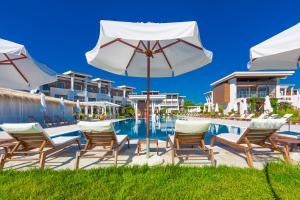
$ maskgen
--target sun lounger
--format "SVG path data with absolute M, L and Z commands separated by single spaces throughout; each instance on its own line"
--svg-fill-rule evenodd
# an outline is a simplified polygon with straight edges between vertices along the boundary
M 176 120 L 175 124 L 175 128 L 174 135 L 170 136 L 170 134 L 167 139 L 167 148 L 170 143 L 172 154 L 172 164 L 174 164 L 176 157 L 180 158 L 199 157 L 208 157 L 210 160 L 212 165 L 215 166 L 215 162 L 214 158 L 213 149 L 205 145 L 204 139 L 211 123 L 207 121 L 201 121 L 197 120 L 193 121 L 188 121 Z M 183 155 L 179 152 L 190 152 L 192 151 L 200 151 L 206 153 L 203 155 Z
M 79 160 L 82 158 L 114 158 L 115 165 L 117 165 L 118 157 L 118 153 L 127 142 L 129 149 L 130 147 L 129 139 L 127 135 L 116 135 L 112 122 L 103 121 L 97 122 L 90 122 L 80 121 L 78 125 L 83 134 L 86 139 L 86 143 L 84 149 L 77 152 L 76 159 L 75 168 L 78 169 L 79 165 Z M 88 152 L 101 152 L 112 153 L 112 155 L 94 156 L 85 156 L 83 155 Z M 95 147 L 101 147 L 103 148 L 94 150 Z
M 267 119 L 269 115 L 267 113 L 263 113 L 258 117 L 256 118 L 258 119 Z
M 2 124 L 0 127 L 12 137 L 16 140 L 16 143 L 12 149 L 8 151 L 6 155 L 2 155 L 0 159 L 0 168 L 4 166 L 4 163 L 13 160 L 38 160 L 41 168 L 44 168 L 45 162 L 46 157 L 51 154 L 63 149 L 74 144 L 78 144 L 79 149 L 80 147 L 80 136 L 59 136 L 54 138 L 50 138 L 48 134 L 42 128 L 39 123 L 13 123 L 11 124 Z M 14 156 L 19 155 L 26 155 L 30 153 L 38 154 L 38 158 L 23 158 L 13 159 Z
M 214 136 L 212 136 L 211 141 L 211 146 L 213 146 L 215 141 L 216 141 L 229 146 L 237 150 L 245 152 L 247 162 L 250 167 L 253 167 L 252 149 L 258 146 L 271 149 L 276 150 L 282 153 L 287 163 L 289 160 L 288 152 L 283 148 L 279 147 L 276 143 L 271 140 L 271 138 L 275 132 L 279 130 L 282 125 L 283 125 L 284 121 L 280 119 L 253 119 L 248 127 L 244 132 L 239 135 L 232 133 L 224 133 Z
M 246 121 L 251 120 L 254 116 L 254 114 L 250 113 L 252 114 L 246 115 L 244 115 L 238 118 L 235 118 L 239 120 Z

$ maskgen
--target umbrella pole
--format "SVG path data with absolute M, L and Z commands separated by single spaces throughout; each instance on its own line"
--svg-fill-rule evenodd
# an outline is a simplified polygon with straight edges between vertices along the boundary
M 150 121 L 149 117 L 150 105 L 150 56 L 147 55 L 147 97 L 146 114 L 146 142 L 147 154 L 147 158 L 151 157 L 150 156 L 150 136 L 149 132 L 150 128 Z M 150 45 L 149 43 L 151 42 L 148 42 L 148 49 Z

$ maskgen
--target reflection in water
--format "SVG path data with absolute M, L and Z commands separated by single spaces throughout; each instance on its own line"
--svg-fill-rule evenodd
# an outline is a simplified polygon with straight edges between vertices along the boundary
M 144 119 L 140 119 L 137 121 L 133 119 L 128 119 L 130 120 L 125 120 L 114 123 L 114 127 L 118 134 L 126 134 L 128 135 L 130 139 L 141 139 L 146 137 L 146 123 Z M 152 138 L 164 140 L 166 139 L 167 135 L 172 134 L 174 134 L 175 120 L 174 118 L 166 117 L 167 118 L 162 118 L 151 120 L 150 125 L 150 137 Z M 223 125 L 217 124 L 212 124 L 210 127 L 208 132 L 206 136 L 206 142 L 209 142 L 211 134 L 227 133 L 230 132 L 237 134 L 240 134 L 240 128 L 236 127 L 231 127 Z

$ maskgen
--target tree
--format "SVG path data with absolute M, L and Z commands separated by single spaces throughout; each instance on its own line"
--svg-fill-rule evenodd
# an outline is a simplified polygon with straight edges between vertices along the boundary
M 193 106 L 195 106 L 195 104 L 190 100 L 185 100 L 184 103 L 184 107 Z

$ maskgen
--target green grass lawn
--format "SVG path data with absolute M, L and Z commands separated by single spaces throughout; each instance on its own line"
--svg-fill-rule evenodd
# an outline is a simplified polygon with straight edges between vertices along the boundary
M 80 170 L 76 171 L 66 170 L 59 171 L 47 170 L 37 170 L 19 171 L 9 170 L 0 172 L 0 199 L 9 199 L 272 199 L 276 198 L 289 199 L 300 199 L 300 170 L 299 166 L 292 166 L 281 163 L 273 163 L 266 166 L 265 170 L 246 169 L 226 167 L 221 167 L 213 168 L 209 167 L 197 168 L 172 166 L 148 168 L 150 167 L 131 167 L 105 168 L 89 170 Z

